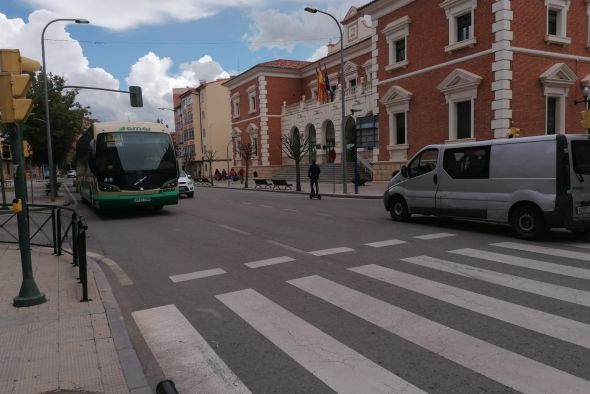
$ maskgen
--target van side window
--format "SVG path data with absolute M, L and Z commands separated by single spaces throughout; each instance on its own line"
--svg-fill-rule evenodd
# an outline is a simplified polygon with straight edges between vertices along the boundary
M 452 178 L 459 179 L 485 179 L 489 178 L 489 170 L 490 146 L 482 146 L 480 147 L 458 148 L 445 150 L 443 160 L 443 168 Z
M 408 171 L 409 177 L 414 177 L 430 172 L 436 168 L 437 161 L 438 157 L 438 149 L 429 149 L 424 151 L 417 156 L 409 163 L 408 167 Z

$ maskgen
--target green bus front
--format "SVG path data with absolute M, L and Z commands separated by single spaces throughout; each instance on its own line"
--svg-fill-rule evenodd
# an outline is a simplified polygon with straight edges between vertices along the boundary
M 178 182 L 178 169 L 171 137 L 167 133 L 151 132 L 122 131 L 124 132 L 104 132 L 99 134 L 89 143 L 88 166 L 90 171 L 79 179 L 79 187 L 82 198 L 87 201 L 98 211 L 117 210 L 140 207 L 152 207 L 158 209 L 166 205 L 178 204 L 179 197 Z

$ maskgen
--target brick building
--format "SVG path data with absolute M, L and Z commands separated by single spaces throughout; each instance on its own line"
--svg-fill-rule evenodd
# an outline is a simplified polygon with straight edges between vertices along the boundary
M 523 136 L 569 132 L 582 133 L 580 110 L 584 109 L 583 87 L 590 86 L 590 0 L 375 0 L 357 9 L 353 7 L 341 22 L 344 34 L 344 79 L 340 75 L 339 44 L 330 45 L 328 56 L 314 63 L 280 60 L 260 64 L 226 82 L 232 99 L 232 138 L 255 142 L 259 153 L 255 161 L 260 176 L 270 176 L 290 161 L 280 152 L 280 135 L 297 132 L 312 137 L 317 150 L 310 155 L 323 164 L 331 161 L 330 149 L 335 149 L 337 162 L 341 160 L 341 111 L 339 94 L 345 94 L 346 120 L 344 130 L 346 147 L 356 143 L 362 142 L 359 158 L 370 166 L 375 180 L 385 180 L 423 146 L 434 143 L 505 138 L 515 126 Z M 332 85 L 344 80 L 343 89 L 337 89 L 334 101 L 320 104 L 316 99 L 316 68 L 326 66 Z M 351 160 L 347 149 L 346 160 Z

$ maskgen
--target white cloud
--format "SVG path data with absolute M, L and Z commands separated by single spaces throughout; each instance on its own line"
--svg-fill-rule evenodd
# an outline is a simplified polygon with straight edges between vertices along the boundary
M 126 82 L 129 85 L 137 85 L 142 87 L 144 108 L 131 108 L 128 94 L 84 89 L 79 91 L 78 101 L 82 106 L 91 106 L 92 117 L 105 121 L 110 120 L 143 120 L 152 121 L 159 117 L 173 128 L 173 112 L 157 110 L 160 107 L 168 108 L 172 106 L 171 90 L 176 87 L 198 86 L 200 80 L 210 81 L 219 78 L 226 78 L 230 75 L 222 69 L 221 65 L 209 56 L 203 56 L 198 60 L 180 65 L 180 73 L 171 74 L 172 59 L 160 57 L 150 51 L 131 66 Z M 65 77 L 67 85 L 87 86 L 118 90 L 123 90 L 120 81 L 106 70 L 90 66 L 81 46 L 68 34 L 65 23 L 57 22 L 51 25 L 51 36 L 54 40 L 45 42 L 46 64 L 47 72 Z M 0 48 L 19 48 L 22 55 L 37 60 L 41 60 L 41 35 L 43 27 L 57 16 L 43 9 L 30 14 L 28 23 L 20 19 L 8 19 L 4 14 L 0 14 Z
M 326 56 L 327 56 L 328 52 L 328 48 L 325 44 L 324 46 L 319 47 L 312 55 L 311 57 L 306 60 L 312 62 L 313 62 Z

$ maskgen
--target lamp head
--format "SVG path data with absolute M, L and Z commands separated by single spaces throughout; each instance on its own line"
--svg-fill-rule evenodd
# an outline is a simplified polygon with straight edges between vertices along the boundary
M 75 23 L 80 24 L 88 24 L 90 23 L 89 20 L 85 19 L 75 19 Z
M 317 13 L 317 9 L 309 7 L 305 7 L 304 9 L 306 12 L 313 13 Z
M 588 86 L 584 86 L 583 91 L 583 95 L 585 98 L 589 98 L 587 97 L 590 96 L 590 87 Z

